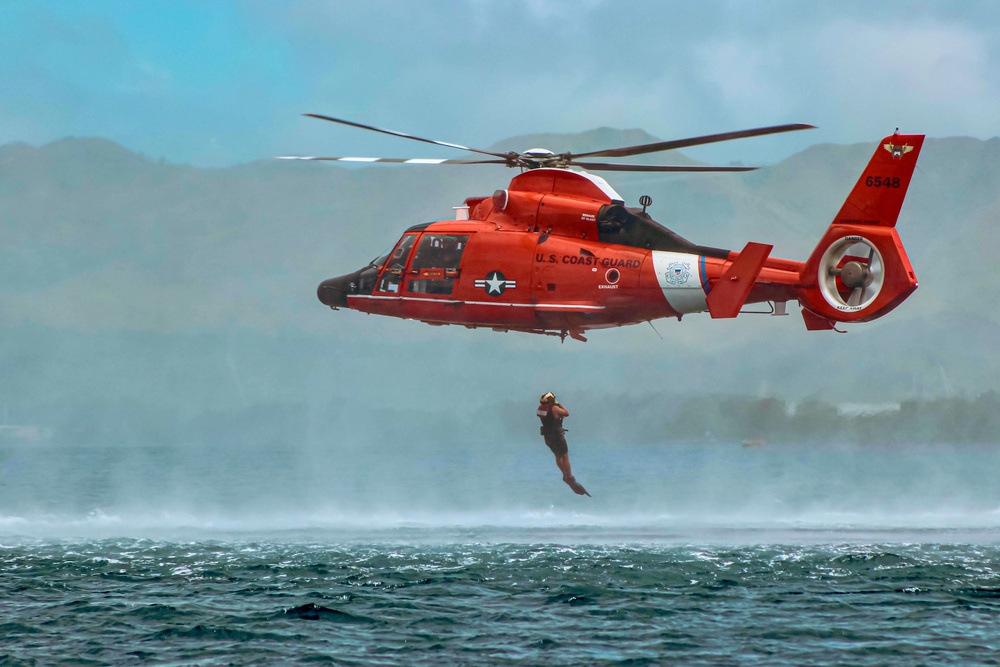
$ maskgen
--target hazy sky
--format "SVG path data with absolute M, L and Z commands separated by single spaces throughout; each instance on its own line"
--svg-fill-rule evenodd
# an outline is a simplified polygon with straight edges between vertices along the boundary
M 438 156 L 440 149 L 302 118 L 304 112 L 318 112 L 480 148 L 509 136 L 536 132 L 578 132 L 598 127 L 641 128 L 663 139 L 789 122 L 808 122 L 821 128 L 811 132 L 742 141 L 692 154 L 710 161 L 772 162 L 813 143 L 875 141 L 896 128 L 938 136 L 967 135 L 985 139 L 1000 133 L 1000 3 L 987 1 L 731 2 L 574 0 L 308 0 L 296 1 L 14 0 L 0 4 L 0 143 L 23 141 L 38 145 L 66 136 L 105 136 L 152 157 L 205 166 L 220 166 L 288 154 L 382 155 L 387 157 Z

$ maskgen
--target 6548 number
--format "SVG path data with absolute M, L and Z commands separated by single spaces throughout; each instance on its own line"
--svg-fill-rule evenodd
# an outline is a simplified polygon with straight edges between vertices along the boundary
M 865 181 L 865 185 L 869 187 L 883 187 L 900 188 L 900 177 L 890 177 L 868 176 Z

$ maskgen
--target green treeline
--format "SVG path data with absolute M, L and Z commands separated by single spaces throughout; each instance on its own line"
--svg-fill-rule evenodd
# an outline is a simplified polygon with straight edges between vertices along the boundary
M 730 442 L 753 441 L 799 443 L 901 444 L 936 443 L 1000 443 L 1000 394 L 991 391 L 974 398 L 956 397 L 904 401 L 895 406 L 854 407 L 848 411 L 822 399 L 810 399 L 794 404 L 781 399 L 726 395 L 693 397 L 656 406 L 649 400 L 625 402 L 600 408 L 606 416 L 593 435 L 602 439 L 652 443 L 676 441 L 717 441 Z
M 240 409 L 219 409 L 187 414 L 132 399 L 105 400 L 95 397 L 72 406 L 50 406 L 20 423 L 36 425 L 46 441 L 68 445 L 147 445 L 198 444 L 208 446 L 329 446 L 336 442 L 370 443 L 374 446 L 428 441 L 446 446 L 473 441 L 491 446 L 516 446 L 539 439 L 535 403 L 521 400 L 482 405 L 462 411 L 427 411 L 382 404 L 370 407 L 362 417 L 339 401 L 263 403 Z M 897 404 L 845 409 L 832 402 L 814 398 L 794 403 L 779 398 L 730 395 L 712 395 L 677 398 L 665 394 L 625 395 L 577 394 L 566 399 L 571 415 L 566 423 L 571 441 L 589 440 L 621 444 L 687 442 L 730 442 L 876 444 L 1000 444 L 1000 393 L 991 391 L 978 396 L 907 400 Z M 0 444 L 16 437 L 0 432 Z

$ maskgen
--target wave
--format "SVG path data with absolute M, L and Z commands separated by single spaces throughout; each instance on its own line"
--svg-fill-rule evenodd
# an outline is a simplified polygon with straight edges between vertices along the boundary
M 773 516 L 721 514 L 603 513 L 550 508 L 533 510 L 341 513 L 331 510 L 271 514 L 267 516 L 212 515 L 170 512 L 140 513 L 94 511 L 84 516 L 37 515 L 33 516 L 0 515 L 0 539 L 97 539 L 121 537 L 178 540 L 234 540 L 273 539 L 289 541 L 492 542 L 663 543 L 712 542 L 735 543 L 801 543 L 859 541 L 980 543 L 1000 541 L 1000 508 L 982 513 L 918 512 L 903 514 L 832 512 L 812 512 Z

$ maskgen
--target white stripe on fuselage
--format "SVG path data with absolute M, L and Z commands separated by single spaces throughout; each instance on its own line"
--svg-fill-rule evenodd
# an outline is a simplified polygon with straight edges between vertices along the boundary
M 677 312 L 683 314 L 697 312 L 703 312 L 707 310 L 706 294 L 701 275 L 701 256 L 692 254 L 658 251 L 652 251 L 653 264 L 658 283 L 669 305 Z
M 453 305 L 478 305 L 508 307 L 536 308 L 541 310 L 552 309 L 591 310 L 604 310 L 606 306 L 601 306 L 574 304 L 551 304 L 547 303 L 541 304 L 522 303 L 474 301 L 433 298 L 411 297 L 385 295 L 353 295 L 347 295 L 348 299 L 388 300 L 397 301 L 409 301 Z

